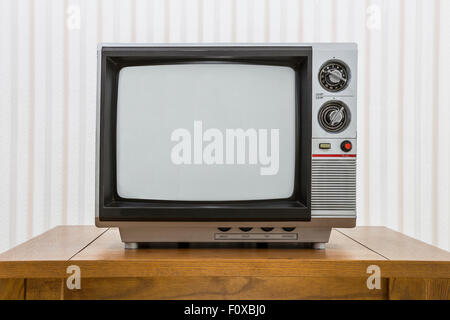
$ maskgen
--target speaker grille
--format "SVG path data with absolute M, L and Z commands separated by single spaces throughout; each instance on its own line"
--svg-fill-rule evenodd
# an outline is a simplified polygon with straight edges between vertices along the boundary
M 313 158 L 312 163 L 311 210 L 356 210 L 356 158 L 343 158 Z

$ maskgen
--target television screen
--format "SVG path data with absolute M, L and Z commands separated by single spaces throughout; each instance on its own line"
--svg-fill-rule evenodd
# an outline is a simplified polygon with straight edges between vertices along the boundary
M 234 201 L 290 198 L 294 191 L 296 127 L 296 93 L 295 72 L 292 68 L 283 66 L 230 63 L 187 63 L 183 64 L 152 65 L 125 67 L 120 70 L 118 81 L 117 104 L 116 156 L 117 192 L 120 197 L 128 199 L 190 201 Z

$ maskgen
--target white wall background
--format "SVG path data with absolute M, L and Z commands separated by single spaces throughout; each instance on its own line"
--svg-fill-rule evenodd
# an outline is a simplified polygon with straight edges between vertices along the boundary
M 296 42 L 345 41 L 357 42 L 359 46 L 358 179 L 358 225 L 384 225 L 445 249 L 450 248 L 450 0 L 265 0 L 169 0 L 0 0 L 0 252 L 20 243 L 54 226 L 62 224 L 94 224 L 94 171 L 96 48 L 98 42 Z

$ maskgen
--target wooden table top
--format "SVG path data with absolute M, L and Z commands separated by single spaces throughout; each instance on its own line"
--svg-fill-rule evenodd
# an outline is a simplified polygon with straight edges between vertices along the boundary
M 134 250 L 125 250 L 118 231 L 114 228 L 102 229 L 91 226 L 59 226 L 10 250 L 0 254 L 0 278 L 67 278 L 66 267 L 72 265 L 80 266 L 84 277 L 90 278 L 113 277 L 195 276 L 311 276 L 362 277 L 367 276 L 367 266 L 374 264 L 380 266 L 384 277 L 407 277 L 450 278 L 450 253 L 384 227 L 359 227 L 351 229 L 334 229 L 325 250 L 317 250 L 301 248 L 150 248 Z

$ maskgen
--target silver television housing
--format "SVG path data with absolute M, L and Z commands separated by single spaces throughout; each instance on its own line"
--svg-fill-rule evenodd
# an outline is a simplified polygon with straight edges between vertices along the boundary
M 97 227 L 118 227 L 126 248 L 138 248 L 138 243 L 196 243 L 239 242 L 276 243 L 299 243 L 310 244 L 317 249 L 323 249 L 328 241 L 332 228 L 350 228 L 356 226 L 356 195 L 357 113 L 357 45 L 353 43 L 299 43 L 267 44 L 228 44 L 234 47 L 238 46 L 247 47 L 266 46 L 308 47 L 312 48 L 312 112 L 311 127 L 312 131 L 311 190 L 311 221 L 238 221 L 234 222 L 192 221 L 104 221 L 99 219 L 99 191 L 100 119 L 101 59 L 102 47 L 162 47 L 204 46 L 200 44 L 105 44 L 98 45 L 97 94 L 96 175 L 96 212 L 95 223 Z M 319 122 L 319 113 L 324 104 L 339 101 L 345 104 L 349 119 L 348 125 L 339 132 L 329 132 Z M 342 90 L 335 92 L 326 89 L 320 82 L 320 72 L 328 62 L 338 62 L 346 66 L 348 73 L 347 83 Z M 344 151 L 340 146 L 344 142 L 351 142 L 351 151 Z M 227 47 L 227 44 L 205 44 L 205 46 Z M 323 144 L 330 148 L 322 149 Z

